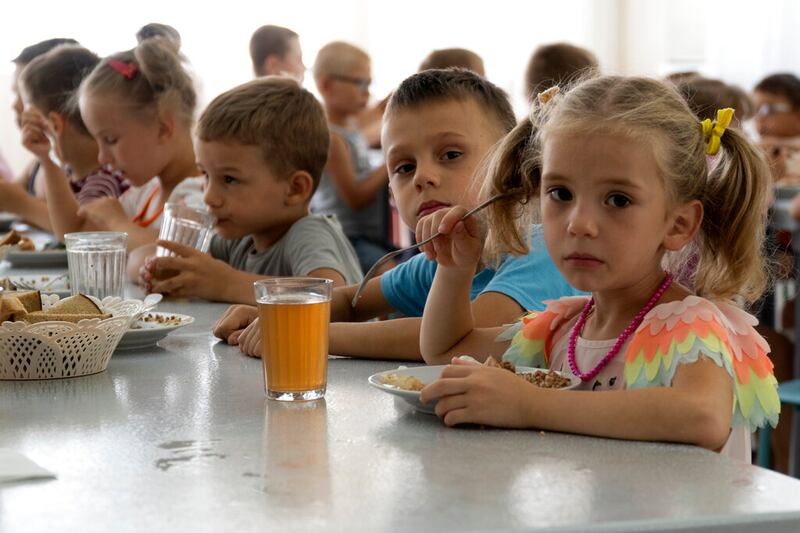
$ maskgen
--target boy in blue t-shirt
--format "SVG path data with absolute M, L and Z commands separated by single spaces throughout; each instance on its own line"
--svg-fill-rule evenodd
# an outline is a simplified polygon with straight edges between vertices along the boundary
M 406 79 L 391 96 L 383 121 L 382 140 L 392 191 L 403 222 L 413 228 L 420 219 L 440 209 L 458 205 L 470 208 L 478 204 L 481 179 L 473 176 L 496 143 L 514 127 L 516 120 L 505 93 L 482 77 L 463 69 L 425 70 Z M 357 289 L 355 285 L 335 289 L 332 303 L 329 350 L 331 354 L 378 359 L 421 360 L 419 340 L 422 311 L 436 270 L 436 264 L 419 255 L 368 283 L 355 309 L 350 303 Z M 476 273 L 472 288 L 472 311 L 477 324 L 496 326 L 514 322 L 524 311 L 545 309 L 542 301 L 576 293 L 558 272 L 547 254 L 540 230 L 533 231 L 532 251 L 524 257 L 507 257 L 496 270 L 485 268 Z M 214 334 L 232 344 L 239 344 L 241 350 L 250 355 L 260 356 L 261 335 L 255 307 L 233 305 L 215 326 Z M 361 322 L 398 311 L 407 317 L 384 321 Z

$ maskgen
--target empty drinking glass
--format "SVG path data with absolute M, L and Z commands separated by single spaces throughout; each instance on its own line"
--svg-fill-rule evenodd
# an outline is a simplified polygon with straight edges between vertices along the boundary
M 123 232 L 80 232 L 66 234 L 65 238 L 72 294 L 86 294 L 102 299 L 108 296 L 124 297 L 124 287 L 127 250 L 127 234 Z

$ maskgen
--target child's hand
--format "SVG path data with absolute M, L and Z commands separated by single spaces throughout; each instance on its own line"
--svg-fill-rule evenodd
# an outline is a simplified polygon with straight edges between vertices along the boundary
M 157 257 L 148 263 L 150 272 L 167 271 L 178 271 L 178 274 L 165 280 L 150 280 L 150 290 L 175 297 L 196 297 L 208 300 L 221 300 L 236 274 L 236 270 L 226 263 L 216 259 L 205 253 L 188 246 L 169 241 L 158 240 L 156 244 L 176 253 L 179 257 Z
M 447 426 L 470 423 L 513 428 L 525 428 L 531 426 L 528 413 L 535 404 L 535 396 L 543 391 L 505 369 L 488 367 L 454 358 L 451 365 L 445 368 L 438 380 L 422 389 L 419 400 L 424 403 L 438 399 L 435 410 Z
M 36 109 L 30 108 L 22 113 L 21 117 L 22 127 L 22 143 L 39 161 L 43 162 L 50 161 L 51 142 L 48 133 L 52 135 L 52 130 L 49 123 L 41 113 Z
M 154 266 L 155 256 L 151 256 L 146 258 L 143 264 L 139 269 L 137 283 L 142 287 L 146 294 L 149 294 L 153 292 L 151 283 L 154 275 L 155 268 Z
M 244 331 L 239 337 L 238 342 L 240 350 L 243 354 L 253 357 L 260 358 L 262 357 L 262 334 L 260 324 L 260 319 L 256 318 Z
M 117 227 L 128 222 L 128 217 L 119 201 L 115 198 L 106 197 L 97 199 L 82 205 L 78 210 L 78 215 L 84 218 L 96 227 L 109 229 Z
M 460 205 L 449 209 L 442 209 L 419 220 L 416 230 L 416 237 L 417 243 L 439 232 L 443 234 L 439 238 L 419 248 L 431 260 L 436 260 L 441 266 L 468 269 L 474 269 L 480 258 L 483 244 L 482 233 L 478 220 L 473 217 L 467 218 L 464 222 L 460 220 L 468 210 Z
M 213 327 L 213 333 L 216 337 L 226 341 L 229 345 L 236 345 L 240 343 L 241 336 L 247 327 L 257 320 L 258 316 L 258 311 L 256 307 L 248 305 L 233 305 L 228 308 Z

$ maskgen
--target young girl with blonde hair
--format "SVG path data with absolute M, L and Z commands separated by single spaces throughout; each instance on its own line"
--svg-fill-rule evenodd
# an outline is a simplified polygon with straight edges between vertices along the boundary
M 78 95 L 81 115 L 89 131 L 97 141 L 99 149 L 99 162 L 123 173 L 133 187 L 118 199 L 105 198 L 83 205 L 75 216 L 54 222 L 60 233 L 75 231 L 107 230 L 128 232 L 129 249 L 156 241 L 164 204 L 168 201 L 202 205 L 202 179 L 196 165 L 191 133 L 196 100 L 196 94 L 192 78 L 184 66 L 175 41 L 159 37 L 144 40 L 134 49 L 104 58 L 81 84 Z
M 446 424 L 475 423 L 507 427 L 528 427 L 616 438 L 691 443 L 750 461 L 750 432 L 766 423 L 776 424 L 780 406 L 766 342 L 754 331 L 755 319 L 735 305 L 734 301 L 755 302 L 767 284 L 762 248 L 770 174 L 760 154 L 738 130 L 726 129 L 734 110 L 720 110 L 717 120 L 699 123 L 677 92 L 658 81 L 640 78 L 604 77 L 583 82 L 562 96 L 555 88 L 541 95 L 531 117 L 512 131 L 498 148 L 490 167 L 487 194 L 517 190 L 525 199 L 538 199 L 548 252 L 570 285 L 593 294 L 552 301 L 544 312 L 530 314 L 509 329 L 474 329 L 468 304 L 469 281 L 481 255 L 483 238 L 475 220 L 459 221 L 464 209 L 443 210 L 420 222 L 423 238 L 437 230 L 446 233 L 423 251 L 440 262 L 422 322 L 421 350 L 428 363 L 448 362 L 453 355 L 470 354 L 481 360 L 495 355 L 518 365 L 549 367 L 580 378 L 579 391 L 540 389 L 504 370 L 453 359 L 440 378 L 422 391 L 422 401 L 438 400 L 436 411 Z M 528 242 L 520 228 L 528 228 L 532 209 L 518 198 L 495 205 L 489 216 L 489 239 L 497 249 L 521 253 Z M 708 156 L 718 154 L 710 170 Z M 673 280 L 688 279 L 687 288 Z

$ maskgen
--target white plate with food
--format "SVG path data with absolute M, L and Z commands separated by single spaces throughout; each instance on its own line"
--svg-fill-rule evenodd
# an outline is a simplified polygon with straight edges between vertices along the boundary
M 51 249 L 26 251 L 15 249 L 11 249 L 6 255 L 5 259 L 11 263 L 16 268 L 61 267 L 66 267 L 68 263 L 66 250 L 62 249 Z
M 49 274 L 51 275 L 33 275 L 11 276 L 0 280 L 0 286 L 7 290 L 38 290 L 44 294 L 58 294 L 62 299 L 71 295 L 71 291 L 69 279 L 67 275 Z
M 378 389 L 401 398 L 410 404 L 417 410 L 425 413 L 434 414 L 435 402 L 425 405 L 420 402 L 420 389 L 439 378 L 446 365 L 436 365 L 434 366 L 402 367 L 397 369 L 376 373 L 368 378 L 369 384 Z M 580 378 L 552 370 L 546 370 L 529 367 L 517 367 L 513 370 L 521 378 L 537 384 L 546 382 L 546 388 L 557 388 L 561 390 L 573 389 L 580 385 Z
M 12 229 L 8 234 L 0 236 L 0 260 L 4 259 L 12 263 L 15 268 L 55 267 L 67 266 L 67 253 L 62 243 L 56 242 L 49 242 L 37 245 L 28 237 Z
M 192 316 L 173 313 L 157 312 L 148 312 L 133 323 L 131 327 L 123 336 L 117 347 L 117 351 L 122 350 L 136 350 L 155 346 L 157 342 L 167 336 L 171 331 L 188 325 L 194 322 L 194 318 Z

